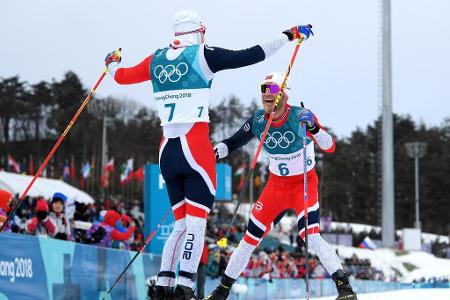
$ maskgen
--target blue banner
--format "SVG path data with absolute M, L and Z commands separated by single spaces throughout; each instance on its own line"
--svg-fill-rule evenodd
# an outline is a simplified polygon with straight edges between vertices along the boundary
M 144 197 L 144 204 L 145 224 L 144 233 L 146 237 L 154 230 L 171 208 L 165 182 L 161 174 L 160 169 L 158 164 L 145 164 Z M 231 167 L 226 164 L 216 164 L 217 179 L 216 198 L 218 200 L 231 200 Z M 154 237 L 146 248 L 146 252 L 161 254 L 165 242 L 173 228 L 174 218 L 172 213 L 161 226 L 158 234 Z
M 118 276 L 135 254 L 134 252 L 92 246 L 57 240 L 49 238 L 7 233 L 0 233 L 0 300 L 99 300 L 103 298 Z M 146 279 L 154 276 L 159 272 L 160 256 L 143 253 L 136 260 L 113 290 L 108 300 L 147 300 L 147 292 Z M 305 285 L 303 279 L 273 279 L 271 283 L 263 279 L 246 279 L 240 278 L 237 283 L 247 285 L 247 292 L 238 297 L 235 293 L 230 295 L 229 300 L 249 300 L 291 298 L 304 298 Z M 391 282 L 354 280 L 353 287 L 360 293 L 381 291 L 404 288 L 412 286 Z M 317 297 L 337 294 L 334 284 L 329 278 L 325 280 L 310 280 L 311 296 Z M 219 279 L 212 280 L 208 278 L 206 282 L 205 290 L 208 295 L 219 283 Z
M 231 166 L 227 164 L 217 164 L 216 167 L 217 179 L 216 200 L 231 200 L 232 198 L 232 177 Z
M 115 280 L 135 254 L 134 252 L 85 245 L 76 243 L 57 240 L 49 238 L 7 233 L 0 233 L 0 300 L 9 299 L 13 300 L 50 299 L 61 300 L 66 299 L 81 300 L 102 299 Z M 113 290 L 109 299 L 146 299 L 147 289 L 145 284 L 146 278 L 156 275 L 159 271 L 160 257 L 147 254 L 142 254 L 134 263 Z

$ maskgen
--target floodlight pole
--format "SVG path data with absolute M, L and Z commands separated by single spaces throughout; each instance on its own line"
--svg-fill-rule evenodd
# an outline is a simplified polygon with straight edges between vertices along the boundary
M 417 229 L 421 229 L 421 226 L 419 212 L 419 157 L 417 156 L 414 157 L 415 163 L 415 218 L 416 216 L 415 226 Z
M 419 210 L 419 159 L 424 157 L 427 148 L 427 144 L 422 142 L 409 142 L 405 144 L 407 154 L 410 158 L 414 158 L 415 170 L 415 227 L 421 230 L 421 226 Z
M 395 243 L 395 219 L 394 176 L 394 160 L 393 137 L 392 95 L 391 62 L 391 0 L 383 0 L 383 13 L 382 34 L 383 46 L 382 93 L 383 102 L 382 107 L 382 242 L 385 247 L 393 247 Z

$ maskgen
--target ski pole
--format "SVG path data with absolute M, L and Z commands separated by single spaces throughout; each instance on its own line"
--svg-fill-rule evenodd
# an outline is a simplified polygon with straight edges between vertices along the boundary
M 304 121 L 302 124 L 303 146 L 303 165 L 304 187 L 304 213 L 305 235 L 305 248 L 306 274 L 305 278 L 306 290 L 306 300 L 309 300 L 309 266 L 308 235 L 308 190 L 307 167 L 307 149 L 306 124 Z M 303 102 L 302 105 L 303 108 Z
M 274 105 L 273 111 L 270 113 L 269 118 L 262 135 L 254 157 L 248 173 L 246 179 L 245 184 L 240 192 L 233 214 L 232 219 L 230 223 L 226 232 L 225 236 L 220 239 L 217 243 L 218 246 L 222 248 L 226 248 L 228 239 L 232 224 L 233 224 L 244 195 L 249 185 L 252 173 L 253 173 L 257 160 L 263 145 L 268 131 L 272 122 L 275 111 L 278 104 L 282 97 L 282 94 L 286 86 L 288 77 L 289 77 L 292 67 L 303 39 L 304 38 L 299 38 L 297 42 L 296 46 L 289 65 L 285 75 L 279 92 L 275 100 Z
M 165 215 L 157 225 L 155 229 L 150 233 L 141 249 L 139 250 L 128 264 L 117 278 L 113 285 L 110 287 L 106 294 L 103 298 L 103 300 L 105 300 L 112 290 L 121 279 L 125 273 L 126 273 L 129 268 L 137 258 L 141 252 L 142 253 L 145 249 L 145 248 L 152 239 L 161 226 L 168 217 L 172 211 L 171 207 Z
M 17 209 L 22 202 L 36 180 L 40 175 L 62 142 L 81 113 L 89 102 L 96 90 L 104 78 L 108 70 L 106 67 L 102 74 L 88 95 L 82 103 L 78 110 L 69 123 L 58 140 L 53 147 L 43 162 L 27 187 L 20 197 L 18 201 L 16 201 L 13 207 L 8 215 L 6 220 L 0 228 L 1 233 L 8 222 L 9 222 Z M 121 50 L 120 48 L 115 52 L 119 57 L 121 54 Z

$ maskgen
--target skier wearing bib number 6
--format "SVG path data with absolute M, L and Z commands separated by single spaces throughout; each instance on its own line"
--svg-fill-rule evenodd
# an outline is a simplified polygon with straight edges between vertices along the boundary
M 175 220 L 174 228 L 164 245 L 160 271 L 158 275 L 155 299 L 190 299 L 194 297 L 193 288 L 196 284 L 196 274 L 203 248 L 207 216 L 213 204 L 216 190 L 215 155 L 209 139 L 209 117 L 208 113 L 210 93 L 213 77 L 219 71 L 244 67 L 263 61 L 288 42 L 301 37 L 306 40 L 311 33 L 310 26 L 296 26 L 285 31 L 267 42 L 242 50 L 232 50 L 216 47 L 209 47 L 204 42 L 206 28 L 195 11 L 188 10 L 175 13 L 173 26 L 175 37 L 171 44 L 157 50 L 134 67 L 126 68 L 119 68 L 121 57 L 115 52 L 109 53 L 105 60 L 106 66 L 116 82 L 120 84 L 133 84 L 151 80 L 154 97 L 163 130 L 163 137 L 160 145 L 159 160 L 161 172 L 166 184 Z M 177 266 L 180 262 L 177 285 L 174 291 Z
M 253 207 L 245 235 L 231 256 L 220 284 L 206 300 L 222 300 L 228 297 L 230 288 L 238 277 L 245 269 L 254 250 L 263 238 L 281 219 L 287 210 L 294 209 L 297 216 L 297 225 L 301 238 L 305 240 L 304 201 L 304 169 L 302 123 L 306 123 L 307 127 L 307 165 L 308 199 L 307 203 L 308 217 L 308 250 L 313 250 L 336 284 L 338 292 L 338 300 L 357 300 L 356 295 L 351 288 L 348 277 L 345 273 L 339 259 L 334 251 L 320 235 L 319 226 L 318 178 L 315 169 L 315 162 L 314 143 L 324 152 L 332 153 L 335 149 L 335 142 L 310 110 L 300 107 L 287 105 L 289 86 L 288 82 L 280 102 L 276 108 L 272 124 L 267 133 L 263 146 L 268 156 L 270 175 L 267 183 L 258 200 Z M 232 151 L 245 145 L 254 137 L 260 139 L 263 134 L 268 118 L 267 111 L 271 112 L 274 107 L 274 103 L 283 81 L 284 76 L 280 73 L 273 73 L 266 76 L 265 80 L 261 87 L 261 98 L 265 109 L 261 109 L 255 112 L 234 135 L 218 144 L 214 147 L 217 159 L 221 159 L 229 155 Z

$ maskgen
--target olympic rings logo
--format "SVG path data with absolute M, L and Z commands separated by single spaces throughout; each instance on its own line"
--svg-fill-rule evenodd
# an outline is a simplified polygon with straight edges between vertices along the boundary
M 169 65 L 165 66 L 159 65 L 155 67 L 154 72 L 155 77 L 159 80 L 160 83 L 164 83 L 168 80 L 173 83 L 178 82 L 184 74 L 185 75 L 188 71 L 188 65 L 184 62 L 180 62 L 179 64 L 175 66 L 173 65 Z
M 295 141 L 295 136 L 292 131 L 287 131 L 282 134 L 281 132 L 277 131 L 271 134 L 267 133 L 266 139 L 264 143 L 269 149 L 273 149 L 277 147 L 278 146 L 283 149 L 285 149 L 290 146 L 289 145 Z M 262 137 L 262 133 L 260 137 L 261 139 Z

